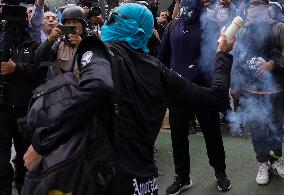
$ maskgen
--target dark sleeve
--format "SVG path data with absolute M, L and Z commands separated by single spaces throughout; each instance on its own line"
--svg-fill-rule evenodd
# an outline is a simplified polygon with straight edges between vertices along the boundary
M 35 56 L 35 61 L 38 65 L 39 64 L 42 62 L 54 62 L 56 60 L 59 46 L 59 42 L 57 41 L 56 40 L 53 44 L 49 44 L 47 40 L 46 41 L 42 43 L 36 51 Z
M 21 63 L 16 63 L 16 68 L 14 72 L 11 76 L 11 77 L 16 78 L 19 76 L 23 79 L 27 81 L 38 81 L 43 78 L 45 74 L 44 71 L 42 74 L 38 66 L 34 62 L 28 63 L 23 63 L 19 62 Z
M 229 103 L 229 98 L 230 75 L 233 58 L 230 54 L 227 54 L 219 51 L 216 55 L 215 63 L 215 67 L 212 86 L 211 88 L 202 87 L 191 82 L 183 78 L 177 74 L 172 71 L 167 69 L 165 72 L 166 76 L 165 77 L 168 83 L 167 84 L 170 99 L 169 103 L 174 106 L 175 105 L 180 104 L 193 110 L 211 109 L 212 110 L 221 111 L 226 110 Z
M 243 73 L 244 70 L 242 70 L 243 63 L 241 63 L 241 58 L 240 58 L 243 49 L 243 43 L 238 43 L 238 41 L 235 45 L 233 50 L 232 53 L 234 57 L 234 59 L 231 76 L 231 87 L 232 89 L 236 89 L 240 88 L 240 85 L 244 82 L 244 78 Z M 240 32 L 239 36 L 241 34 Z
M 41 82 L 42 81 L 44 77 L 46 72 L 44 70 L 40 69 L 37 63 L 35 63 L 34 58 L 35 52 L 34 50 L 30 45 L 29 52 L 25 52 L 25 50 L 21 48 L 20 50 L 19 48 L 19 53 L 11 58 L 15 63 L 16 64 L 15 71 L 10 75 L 8 76 L 15 79 L 20 78 L 27 81 Z
M 158 49 L 158 55 L 157 57 L 165 66 L 170 67 L 171 55 L 171 47 L 170 36 L 171 32 L 169 30 L 169 26 L 170 26 L 169 24 L 164 33 L 164 35 L 163 40 L 162 40 L 160 45 Z
M 56 121 L 48 127 L 44 129 L 39 129 L 34 132 L 32 139 L 32 144 L 37 152 L 41 154 L 46 154 L 50 152 L 57 147 L 63 142 L 68 139 L 73 135 L 75 131 L 79 131 L 84 128 L 84 124 L 88 122 L 90 115 L 90 117 L 99 113 L 106 108 L 106 105 L 109 105 L 111 97 L 111 92 L 113 87 L 113 83 L 111 75 L 111 67 L 110 63 L 104 55 L 103 53 L 97 50 L 92 50 L 93 55 L 90 62 L 81 67 L 80 79 L 78 91 L 75 97 L 71 101 L 69 107 L 65 109 L 60 120 Z
M 272 60 L 269 61 L 273 64 L 273 71 L 276 73 L 284 73 L 284 24 L 282 23 L 275 23 L 273 26 L 273 31 L 275 39 L 275 48 L 271 51 L 272 55 Z

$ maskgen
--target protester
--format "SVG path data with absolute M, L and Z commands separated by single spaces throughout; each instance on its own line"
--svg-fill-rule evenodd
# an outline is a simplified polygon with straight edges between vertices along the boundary
M 220 31 L 218 24 L 208 18 L 202 14 L 202 10 L 203 2 L 199 0 L 182 0 L 180 3 L 180 17 L 174 24 L 174 20 L 169 25 L 167 30 L 165 31 L 164 38 L 159 49 L 159 53 L 158 58 L 169 67 L 187 79 L 202 86 L 210 87 L 212 79 L 212 65 L 210 64 L 213 60 L 214 52 L 214 46 L 218 39 L 218 35 Z M 192 183 L 190 176 L 190 162 L 188 136 L 190 125 L 190 118 L 195 112 L 201 128 L 204 135 L 210 165 L 214 168 L 219 190 L 225 191 L 231 188 L 230 182 L 225 172 L 226 167 L 225 160 L 225 153 L 220 128 L 220 120 L 219 113 L 209 109 L 205 111 L 201 109 L 187 109 L 182 105 L 170 108 L 169 113 L 174 162 L 175 164 L 175 171 L 177 175 L 173 184 L 167 188 L 167 194 L 176 194 L 191 187 Z
M 162 40 L 163 38 L 164 32 L 168 24 L 168 22 L 169 12 L 166 10 L 161 10 L 160 13 L 158 21 L 157 30 L 159 35 L 159 39 Z
M 84 43 L 86 47 L 79 51 L 78 57 L 80 72 L 80 82 L 78 94 L 72 99 L 74 106 L 81 109 L 67 109 L 62 115 L 62 121 L 66 121 L 73 123 L 80 123 L 93 115 L 97 116 L 107 132 L 111 132 L 115 129 L 113 145 L 117 162 L 116 176 L 108 194 L 158 194 L 157 179 L 158 174 L 153 157 L 153 146 L 158 134 L 167 106 L 180 104 L 189 109 L 194 108 L 220 110 L 226 108 L 230 75 L 230 68 L 232 61 L 232 57 L 228 52 L 233 48 L 234 40 L 227 42 L 224 35 L 218 45 L 215 64 L 215 75 L 211 88 L 200 87 L 183 78 L 163 65 L 155 58 L 148 55 L 147 40 L 153 35 L 154 20 L 150 11 L 144 6 L 130 2 L 119 7 L 113 13 L 109 21 L 102 29 L 102 40 L 107 43 L 117 63 L 113 70 L 114 64 L 111 65 L 106 49 L 99 44 L 89 45 Z M 109 102 L 113 96 L 112 90 L 121 92 L 115 117 L 118 126 L 114 128 L 109 117 L 113 110 L 113 103 Z M 29 169 L 33 168 L 37 163 L 26 158 L 26 163 Z M 35 148 L 28 151 L 27 156 L 40 150 Z M 67 116 L 76 116 L 77 120 L 68 121 Z M 108 118 L 104 118 L 106 113 L 108 114 Z M 37 142 L 32 144 L 37 147 Z M 73 132 L 68 132 L 67 135 Z
M 237 111 L 237 117 L 236 124 L 240 124 L 243 117 L 249 125 L 254 149 L 256 154 L 256 158 L 259 163 L 259 167 L 256 179 L 257 184 L 263 185 L 269 183 L 269 175 L 270 169 L 284 179 L 284 166 L 280 163 L 278 159 L 270 155 L 271 151 L 277 156 L 282 156 L 283 124 L 283 86 L 284 82 L 283 71 L 284 37 L 283 33 L 284 27 L 282 23 L 267 19 L 267 14 L 269 5 L 267 0 L 250 0 L 251 5 L 248 11 L 248 20 L 244 28 L 240 31 L 237 45 L 234 53 L 236 56 L 235 65 L 235 69 L 233 73 L 231 94 L 234 99 L 239 99 L 241 107 Z

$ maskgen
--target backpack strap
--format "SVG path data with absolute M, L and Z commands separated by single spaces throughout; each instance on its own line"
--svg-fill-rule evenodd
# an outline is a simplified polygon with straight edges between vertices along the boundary
M 114 113 L 115 115 L 119 115 L 119 104 L 118 104 L 120 97 L 119 88 L 118 90 L 119 80 L 119 74 L 118 65 L 116 59 L 115 54 L 111 51 L 110 44 L 106 44 L 106 46 L 108 49 L 109 55 L 109 59 L 111 63 L 111 67 L 112 77 L 114 85 L 114 89 L 112 94 Z
M 135 84 L 137 76 L 136 77 L 137 73 L 133 65 L 133 62 L 129 55 L 127 50 L 122 44 L 122 43 L 117 42 L 115 43 L 111 43 L 110 42 L 109 47 L 114 54 L 115 55 L 119 56 L 123 56 L 123 63 L 119 65 L 116 61 L 117 57 L 115 58 L 113 57 L 114 62 L 112 62 L 112 73 L 114 84 L 115 91 L 114 92 L 114 102 L 119 102 L 120 96 L 120 86 L 119 86 L 122 79 L 124 80 L 122 81 L 127 83 L 127 90 L 133 93 L 129 93 L 129 95 L 134 105 L 137 101 L 136 92 L 135 94 L 136 89 Z M 122 76 L 120 75 L 123 74 Z

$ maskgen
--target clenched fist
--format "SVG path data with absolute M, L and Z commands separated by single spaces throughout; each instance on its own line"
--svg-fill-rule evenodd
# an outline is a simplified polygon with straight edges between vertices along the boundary
M 8 62 L 2 62 L 1 65 L 1 72 L 0 70 L 1 75 L 4 75 L 11 74 L 15 71 L 16 65 L 10 58 Z

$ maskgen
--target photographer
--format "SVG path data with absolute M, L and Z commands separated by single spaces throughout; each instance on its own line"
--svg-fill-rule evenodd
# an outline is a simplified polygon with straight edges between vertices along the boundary
M 84 9 L 78 6 L 70 6 L 65 9 L 62 14 L 62 19 L 63 27 L 66 25 L 71 25 L 76 27 L 76 30 L 64 35 L 60 28 L 61 27 L 53 28 L 46 41 L 40 46 L 36 53 L 36 62 L 40 64 L 42 62 L 54 62 L 54 74 L 57 75 L 64 71 L 70 70 L 68 62 L 72 59 L 77 47 L 80 43 L 84 35 L 85 37 L 87 24 Z
M 1 80 L 0 109 L 0 124 L 1 128 L 0 135 L 0 195 L 11 195 L 12 184 L 14 173 L 12 166 L 10 163 L 11 156 L 12 138 L 17 155 L 14 161 L 15 165 L 15 179 L 17 191 L 20 193 L 25 175 L 26 170 L 24 166 L 23 156 L 28 147 L 29 143 L 20 132 L 20 129 L 17 124 L 18 119 L 25 116 L 27 112 L 27 108 L 33 91 L 41 81 L 42 74 L 39 71 L 38 67 L 34 62 L 34 54 L 37 46 L 36 42 L 32 41 L 27 31 L 27 27 L 28 23 L 27 18 L 26 8 L 17 6 L 4 5 L 2 16 L 8 22 L 1 25 L 3 31 L 2 36 L 4 40 L 1 56 L 1 62 L 0 76 Z M 2 51 L 10 51 L 8 53 Z

